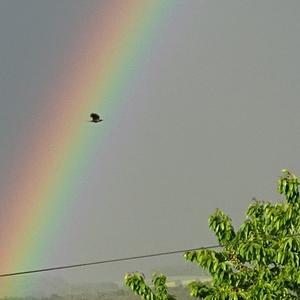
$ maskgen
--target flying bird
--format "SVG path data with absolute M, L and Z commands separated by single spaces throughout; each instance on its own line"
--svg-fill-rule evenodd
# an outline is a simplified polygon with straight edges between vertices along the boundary
M 91 113 L 90 116 L 92 120 L 89 121 L 92 122 L 97 123 L 103 121 L 103 119 L 101 119 L 99 115 L 96 113 Z

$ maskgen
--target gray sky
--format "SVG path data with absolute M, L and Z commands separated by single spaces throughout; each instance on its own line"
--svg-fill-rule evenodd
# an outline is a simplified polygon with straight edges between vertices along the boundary
M 81 180 L 75 200 L 78 204 L 60 232 L 61 241 L 49 256 L 48 264 L 60 265 L 201 246 L 216 242 L 207 225 L 208 216 L 218 207 L 230 215 L 236 225 L 241 221 L 252 197 L 268 200 L 281 198 L 276 194 L 276 182 L 282 168 L 289 168 L 300 176 L 300 167 L 298 162 L 300 122 L 299 82 L 300 76 L 300 39 L 300 2 L 295 0 L 212 1 L 189 0 L 178 2 L 161 29 L 134 85 L 135 90 L 130 91 L 116 115 L 120 120 L 110 131 L 112 137 L 106 140 L 102 157 L 95 157 L 95 164 Z M 2 0 L 0 4 L 0 138 L 2 142 L 0 152 L 0 188 L 12 184 L 15 166 L 30 149 L 25 136 L 36 129 L 35 115 L 46 102 L 41 96 L 56 78 L 57 70 L 68 55 L 67 48 L 76 38 L 88 18 L 92 17 L 97 1 L 65 0 L 60 1 L 18 0 Z M 55 272 L 50 274 L 72 281 L 105 280 L 120 280 L 125 272 L 135 270 L 148 271 L 161 265 L 180 264 L 184 259 L 180 255 L 171 257 L 93 267 L 86 269 Z M 103 175 L 99 183 L 99 167 Z

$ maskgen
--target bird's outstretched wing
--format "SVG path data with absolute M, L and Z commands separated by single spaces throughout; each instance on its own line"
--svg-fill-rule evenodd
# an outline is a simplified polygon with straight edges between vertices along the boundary
M 100 116 L 99 115 L 95 113 L 91 113 L 90 116 L 93 120 L 99 120 L 100 118 Z

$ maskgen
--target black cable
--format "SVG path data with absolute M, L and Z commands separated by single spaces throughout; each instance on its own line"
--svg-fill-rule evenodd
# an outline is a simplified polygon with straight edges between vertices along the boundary
M 140 259 L 159 256 L 176 254 L 191 251 L 202 249 L 210 249 L 222 247 L 219 245 L 210 245 L 212 246 L 208 246 L 190 249 L 179 250 L 164 252 L 149 254 L 144 255 L 136 256 L 121 258 L 112 259 L 85 263 L 69 265 L 53 267 L 38 269 L 24 271 L 9 273 L 0 274 L 0 277 L 6 277 L 20 275 L 35 273 L 45 272 L 49 271 L 65 269 L 76 268 L 88 266 L 93 265 L 110 263 L 117 262 L 132 260 Z
M 117 262 L 132 260 L 154 257 L 168 255 L 176 254 L 191 251 L 203 249 L 211 249 L 223 247 L 220 245 L 210 245 L 212 246 L 207 246 L 196 248 L 188 249 L 163 252 L 156 253 L 129 257 L 112 259 L 86 263 L 69 265 L 53 267 L 37 269 L 25 271 L 16 272 L 0 274 L 0 277 L 6 277 L 20 275 L 35 273 L 45 272 L 49 271 L 65 269 L 76 268 L 88 266 L 93 265 L 110 263 Z M 286 235 L 286 237 L 291 237 L 300 236 L 299 232 L 294 234 Z M 277 236 L 268 236 L 274 238 Z

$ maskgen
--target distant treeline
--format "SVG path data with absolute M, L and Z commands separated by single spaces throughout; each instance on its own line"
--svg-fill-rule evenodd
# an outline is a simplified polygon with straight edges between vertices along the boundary
M 12 297 L 0 298 L 0 300 L 140 300 L 140 297 L 133 295 L 131 291 L 127 289 L 120 288 L 114 291 L 100 292 L 96 294 L 83 291 L 79 293 L 67 295 L 62 296 L 54 294 L 49 297 L 42 297 L 38 298 L 34 297 Z M 170 293 L 176 295 L 177 299 L 184 300 L 191 300 L 187 289 L 181 286 L 177 286 L 179 287 L 169 288 Z

